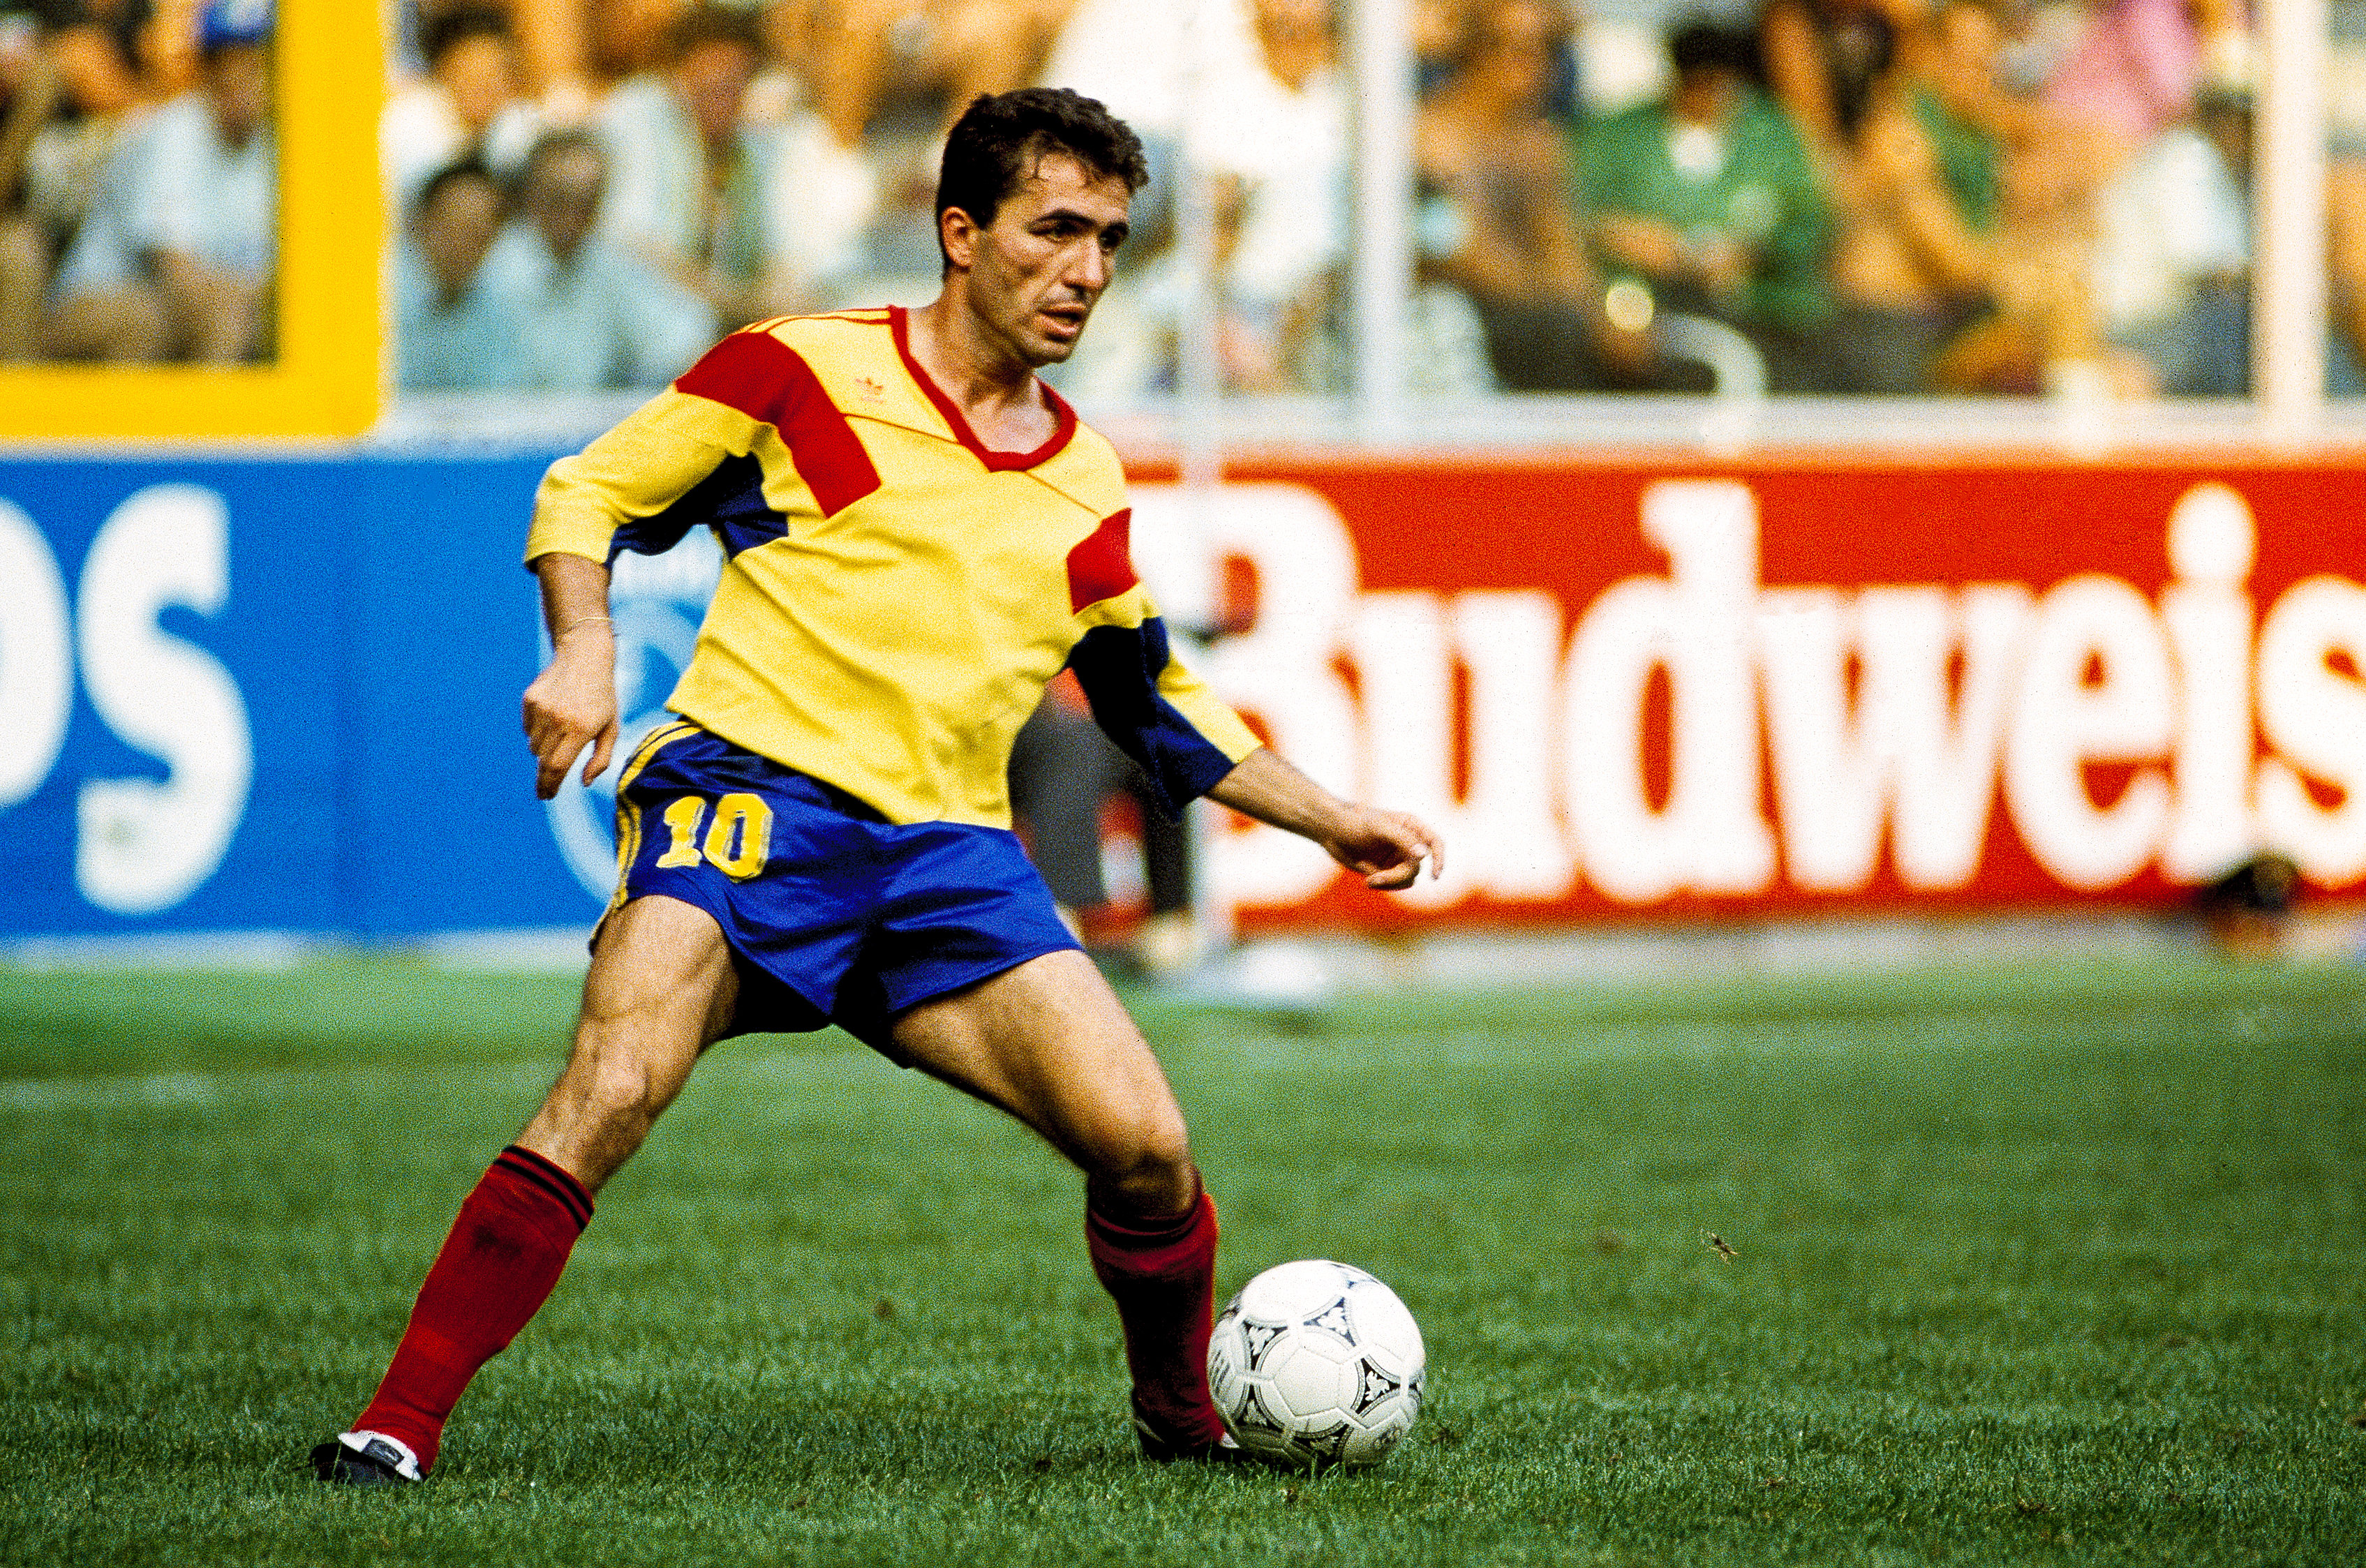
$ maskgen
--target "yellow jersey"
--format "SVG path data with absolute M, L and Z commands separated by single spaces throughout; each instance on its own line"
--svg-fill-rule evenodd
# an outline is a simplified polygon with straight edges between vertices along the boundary
M 1012 740 L 1054 676 L 1073 668 L 1104 730 L 1145 770 L 1170 810 L 1207 790 L 1259 743 L 1236 715 L 1172 656 L 1163 621 L 1131 568 L 1123 473 L 1114 450 L 1045 385 L 1056 431 L 1034 452 L 989 450 L 910 353 L 906 312 L 891 309 L 773 320 L 727 337 L 673 384 L 583 450 L 551 466 L 538 491 L 526 561 L 558 551 L 608 564 L 624 549 L 658 554 L 701 525 L 713 529 L 727 560 L 691 660 L 666 705 L 728 741 L 848 791 L 898 824 L 939 820 L 1008 828 L 1007 773 Z

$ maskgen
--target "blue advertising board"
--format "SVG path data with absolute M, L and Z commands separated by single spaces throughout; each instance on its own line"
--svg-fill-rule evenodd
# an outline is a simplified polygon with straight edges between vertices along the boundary
M 533 582 L 518 560 L 533 491 L 550 455 L 519 457 L 14 461 L 0 465 L 0 938 L 244 931 L 389 937 L 439 931 L 587 924 L 598 912 L 608 878 L 606 803 L 575 784 L 549 807 L 534 799 L 518 698 L 545 655 Z M 715 563 L 697 545 L 639 568 L 617 586 L 626 712 L 645 724 L 683 659 Z

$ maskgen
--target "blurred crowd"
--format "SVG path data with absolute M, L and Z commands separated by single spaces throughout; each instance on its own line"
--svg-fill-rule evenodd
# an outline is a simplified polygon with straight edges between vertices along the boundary
M 1757 381 L 1778 392 L 2239 395 L 2248 382 L 2252 52 L 2246 0 L 1763 0 L 1756 11 L 1640 0 L 1593 19 L 1566 0 L 1414 0 L 1416 284 L 1409 325 L 1417 392 L 1703 389 Z M 1119 276 L 1065 380 L 1074 394 L 1121 403 L 1173 387 L 1183 321 L 1203 305 L 1177 247 L 1173 180 L 1188 147 L 1211 171 L 1220 375 L 1237 392 L 1339 391 L 1352 378 L 1346 309 L 1354 107 L 1343 73 L 1344 6 L 1307 0 L 403 0 L 380 153 L 393 234 L 399 378 L 405 388 L 589 390 L 659 385 L 721 332 L 774 313 L 930 297 L 938 269 L 930 196 L 942 130 L 975 94 L 1043 82 L 1100 97 L 1143 133 L 1155 170 Z M 269 0 L 0 0 L 0 358 L 231 360 L 269 355 L 274 227 Z M 2366 148 L 2335 134 L 2328 249 L 2336 300 L 2327 368 L 2336 393 L 2366 390 L 2354 345 L 2366 320 Z M 2366 0 L 2335 0 L 2336 34 Z
M 276 189 L 271 0 L 0 0 L 0 360 L 236 363 L 273 357 Z

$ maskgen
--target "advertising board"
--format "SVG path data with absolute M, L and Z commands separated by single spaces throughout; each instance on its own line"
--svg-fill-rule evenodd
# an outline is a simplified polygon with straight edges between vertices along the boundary
M 2318 890 L 2355 891 L 2366 878 L 2366 531 L 2358 474 L 2337 462 L 2095 466 L 1361 459 L 1256 464 L 1209 497 L 1140 475 L 1133 524 L 1138 563 L 1177 622 L 1245 624 L 1206 652 L 1209 675 L 1286 752 L 1328 784 L 1429 817 L 1450 844 L 1448 877 L 1399 900 L 1369 895 L 1299 841 L 1235 822 L 1213 849 L 1214 887 L 1248 926 L 1391 929 L 1804 913 L 2168 904 L 2260 848 L 2289 853 Z M 516 457 L 89 459 L 0 463 L 0 937 L 264 930 L 365 935 L 589 924 L 610 885 L 606 782 L 534 800 L 517 702 L 545 650 L 518 544 L 545 454 Z M 721 562 L 697 536 L 667 557 L 620 564 L 616 615 L 627 728 L 655 723 Z
M 2263 848 L 2289 853 L 2318 889 L 2355 888 L 2366 873 L 2366 527 L 2360 475 L 2338 465 L 1626 466 L 1567 461 L 1290 466 L 1239 470 L 1222 504 L 1184 509 L 1253 615 L 1253 630 L 1215 649 L 1211 674 L 1302 765 L 1432 819 L 1453 847 L 1447 878 L 1401 900 L 1374 897 L 1280 834 L 1245 830 L 1222 846 L 1222 877 L 1245 909 L 1393 925 L 1903 907 L 1932 909 L 2172 901 Z M 1159 528 L 1162 502 L 1137 504 L 1138 533 Z

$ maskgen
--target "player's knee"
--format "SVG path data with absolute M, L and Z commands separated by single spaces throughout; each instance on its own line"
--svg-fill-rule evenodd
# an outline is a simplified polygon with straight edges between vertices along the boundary
M 1127 1212 L 1148 1215 L 1176 1213 L 1190 1202 L 1197 1190 L 1197 1176 L 1190 1156 L 1187 1130 L 1179 1113 L 1171 1109 L 1135 1116 L 1107 1129 L 1090 1174 L 1096 1191 Z
M 613 1057 L 597 1062 L 590 1075 L 586 1098 L 593 1119 L 604 1127 L 620 1131 L 646 1127 L 659 1109 L 655 1080 L 646 1065 L 629 1057 Z
M 1142 1143 L 1140 1158 L 1144 1168 L 1156 1173 L 1162 1181 L 1189 1178 L 1192 1168 L 1188 1131 L 1178 1111 L 1154 1118 Z

